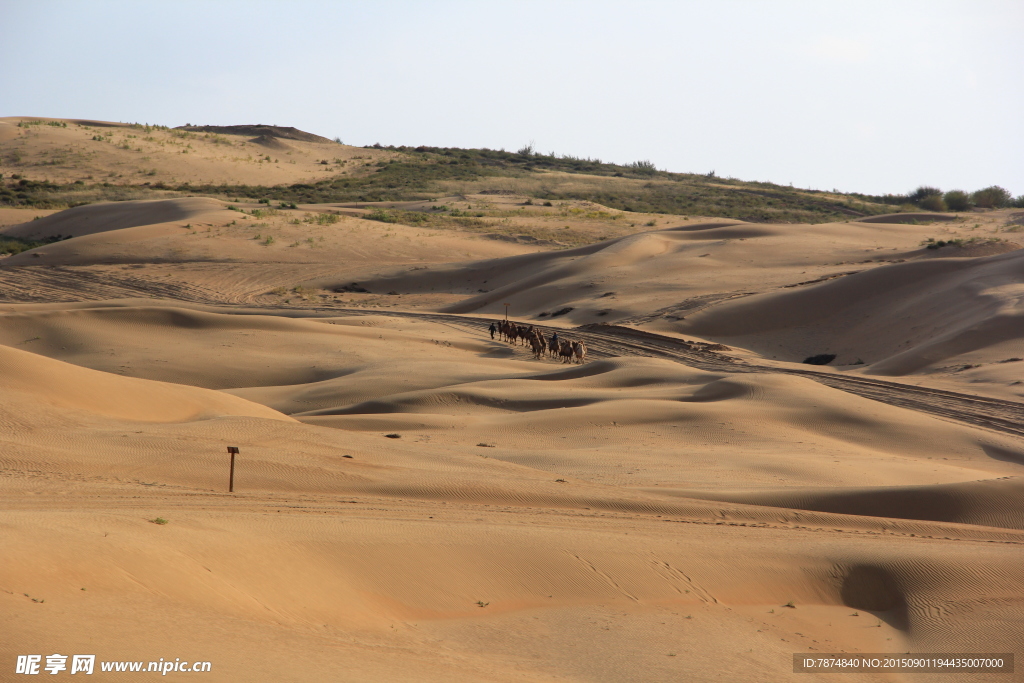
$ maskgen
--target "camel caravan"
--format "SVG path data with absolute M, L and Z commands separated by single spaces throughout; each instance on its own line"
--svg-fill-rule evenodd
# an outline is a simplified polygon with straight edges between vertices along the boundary
M 532 348 L 535 358 L 539 360 L 546 356 L 559 359 L 564 363 L 585 363 L 587 352 L 586 344 L 581 340 L 573 340 L 566 338 L 560 338 L 557 331 L 547 338 L 539 327 L 519 325 L 506 320 L 490 324 L 490 332 L 492 340 L 497 333 L 500 338 L 512 344 L 517 344 L 521 340 L 523 345 L 528 345 Z

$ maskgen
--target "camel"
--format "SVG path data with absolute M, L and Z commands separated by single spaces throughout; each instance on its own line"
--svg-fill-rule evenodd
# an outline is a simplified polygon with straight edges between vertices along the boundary
M 535 329 L 529 339 L 535 358 L 539 360 L 545 352 L 547 347 L 546 341 L 543 335 L 540 331 Z
M 522 339 L 525 346 L 533 332 L 533 327 L 532 325 L 528 327 L 524 326 L 518 326 L 517 331 L 518 337 Z
M 587 352 L 587 348 L 584 341 L 580 340 L 581 341 L 573 341 L 572 344 L 573 353 L 577 362 L 581 364 L 585 362 Z
M 504 334 L 506 339 L 509 343 L 514 344 L 516 340 L 518 329 L 516 324 L 509 322 L 505 322 Z
M 557 332 L 555 332 L 550 338 L 548 342 L 548 351 L 549 355 L 554 356 L 559 352 L 559 341 Z
M 573 357 L 573 351 L 572 342 L 566 339 L 560 340 L 558 353 L 563 363 L 571 362 Z

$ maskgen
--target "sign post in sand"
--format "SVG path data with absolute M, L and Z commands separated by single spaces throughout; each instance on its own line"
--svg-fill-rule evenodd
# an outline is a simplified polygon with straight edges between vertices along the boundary
M 508 307 L 511 305 L 508 303 L 504 303 L 505 309 L 505 319 L 506 323 L 508 319 Z
M 235 457 L 239 452 L 239 447 L 228 446 L 227 450 L 230 455 L 230 463 L 229 486 L 229 492 L 233 492 L 234 471 L 235 465 Z

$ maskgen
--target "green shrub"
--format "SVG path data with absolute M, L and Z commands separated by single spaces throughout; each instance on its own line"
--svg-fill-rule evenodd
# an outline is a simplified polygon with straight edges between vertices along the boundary
M 363 217 L 363 218 L 389 223 L 398 223 L 398 218 L 378 207 L 376 207 Z
M 973 204 L 969 195 L 965 192 L 961 190 L 952 190 L 944 194 L 943 199 L 948 209 L 954 211 L 966 211 L 972 208 Z
M 943 193 L 940 189 L 928 186 L 921 186 L 908 195 L 907 199 L 912 203 L 921 207 L 921 203 L 926 197 L 937 196 L 941 197 Z
M 6 236 L 0 237 L 0 254 L 7 254 L 14 255 L 42 246 L 72 238 L 69 236 L 56 235 L 40 241 L 27 240 Z
M 1011 195 L 1007 190 L 999 186 L 993 186 L 973 192 L 972 199 L 976 206 L 984 208 L 1002 208 L 1009 205 L 1011 200 Z
M 921 208 L 930 211 L 945 211 L 947 207 L 942 195 L 928 195 L 920 200 L 919 204 Z
M 629 165 L 631 169 L 636 172 L 647 175 L 653 175 L 657 170 L 653 162 L 649 160 L 640 160 Z

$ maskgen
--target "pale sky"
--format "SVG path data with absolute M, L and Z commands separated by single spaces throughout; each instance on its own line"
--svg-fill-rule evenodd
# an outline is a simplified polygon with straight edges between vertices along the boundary
M 518 149 L 533 140 L 537 149 L 622 163 L 648 158 L 660 168 L 845 191 L 900 194 L 923 184 L 967 191 L 998 183 L 1016 195 L 1024 194 L 1024 2 L 1012 0 L 843 2 L 838 0 L 658 2 L 479 1 L 310 2 L 0 0 L 0 114 L 147 122 L 167 125 L 264 123 L 291 126 L 360 146 L 371 143 Z

